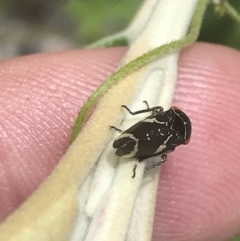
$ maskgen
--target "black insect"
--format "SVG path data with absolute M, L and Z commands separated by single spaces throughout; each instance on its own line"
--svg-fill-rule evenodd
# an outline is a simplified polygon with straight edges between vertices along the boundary
M 166 111 L 163 110 L 163 107 L 159 106 L 149 108 L 148 102 L 144 101 L 147 105 L 147 109 L 140 110 L 133 113 L 126 105 L 122 105 L 131 115 L 135 115 L 148 112 L 152 112 L 151 115 L 141 121 L 140 121 L 128 129 L 122 132 L 120 129 L 112 126 L 110 127 L 122 133 L 116 139 L 113 144 L 113 146 L 116 150 L 116 155 L 121 157 L 128 158 L 132 158 L 136 159 L 140 162 L 151 157 L 161 156 L 161 161 L 147 168 L 146 170 L 150 170 L 156 166 L 160 165 L 167 160 L 167 153 L 174 151 L 176 147 L 182 144 L 186 144 L 190 141 L 191 133 L 191 122 L 188 116 L 182 111 L 176 107 L 172 107 Z M 134 173 L 132 179 L 135 175 L 136 166 L 134 166 Z

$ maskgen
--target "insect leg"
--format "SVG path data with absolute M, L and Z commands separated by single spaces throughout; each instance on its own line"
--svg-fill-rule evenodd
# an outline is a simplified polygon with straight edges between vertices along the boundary
M 143 101 L 146 105 L 148 110 L 149 109 L 150 109 L 149 105 L 147 101 Z
M 158 162 L 157 163 L 153 163 L 153 164 L 145 168 L 145 172 L 150 170 L 164 163 L 164 161 L 165 163 L 167 159 L 167 155 L 166 154 L 162 154 L 161 156 L 161 160 Z
M 162 106 L 158 106 L 150 108 L 148 102 L 147 101 L 143 101 L 146 105 L 147 106 L 147 110 L 151 110 L 152 112 L 152 114 L 162 113 L 164 110 Z
M 114 126 L 110 126 L 109 125 L 110 129 L 114 129 L 116 131 L 120 132 L 121 134 L 122 130 Z
M 121 107 L 125 108 L 131 115 L 135 115 L 148 112 L 152 112 L 154 114 L 163 112 L 163 107 L 159 106 L 153 107 L 154 108 L 149 108 L 133 112 L 125 105 L 121 105 Z
M 133 173 L 132 178 L 134 179 L 136 175 L 137 164 L 136 166 L 136 163 L 133 167 Z
M 146 109 L 133 112 L 126 106 L 124 105 L 120 106 L 124 108 L 132 115 L 135 115 L 143 113 L 149 112 L 153 111 L 150 109 Z

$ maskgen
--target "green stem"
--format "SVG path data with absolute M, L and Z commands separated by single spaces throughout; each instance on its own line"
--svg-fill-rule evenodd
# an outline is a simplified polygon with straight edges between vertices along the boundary
M 109 47 L 120 46 L 127 46 L 128 44 L 128 40 L 124 34 L 122 33 L 121 35 L 117 35 L 109 36 L 105 38 L 95 42 L 85 47 L 88 49 L 97 48 Z
M 118 70 L 99 86 L 99 88 L 95 91 L 93 93 L 88 99 L 78 114 L 73 127 L 70 139 L 70 144 L 74 141 L 81 129 L 84 121 L 87 115 L 91 109 L 100 97 L 104 94 L 115 84 L 126 76 L 150 62 L 176 51 L 189 45 L 196 41 L 199 34 L 202 22 L 203 16 L 209 0 L 199 0 L 197 7 L 193 16 L 192 21 L 190 25 L 189 32 L 184 38 L 168 43 L 154 49 L 131 61 Z
M 240 24 L 240 14 L 226 1 L 225 0 L 222 4 L 223 9 L 224 7 L 224 12 L 228 14 L 236 23 L 237 21 L 237 24 Z

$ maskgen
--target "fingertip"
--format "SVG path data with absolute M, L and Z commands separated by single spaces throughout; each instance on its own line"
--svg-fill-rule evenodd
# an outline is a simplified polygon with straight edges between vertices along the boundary
M 158 201 L 156 211 L 155 229 L 152 240 L 224 240 L 235 236 L 239 232 L 240 222 L 239 206 L 240 200 L 240 178 L 238 174 L 240 169 L 238 141 L 240 134 L 240 127 L 237 120 L 240 118 L 239 109 L 240 102 L 239 97 L 240 87 L 239 83 L 240 69 L 237 67 L 240 61 L 239 52 L 225 47 L 205 44 L 197 44 L 183 51 L 180 59 L 179 78 L 174 99 L 174 103 L 182 109 L 190 116 L 192 123 L 192 135 L 190 143 L 186 146 L 182 146 L 169 156 L 169 161 L 162 167 Z
M 0 179 L 1 206 L 0 207 L 0 222 L 4 219 L 30 195 L 43 181 L 51 172 L 67 149 L 72 126 L 79 109 L 97 86 L 108 76 L 113 72 L 125 51 L 122 47 L 115 49 L 106 49 L 74 51 L 58 53 L 40 54 L 7 60 L 2 62 L 0 68 L 0 77 L 1 81 L 0 92 L 0 111 L 1 115 L 0 138 L 2 147 L 0 154 L 1 158 L 0 163 L 1 170 Z

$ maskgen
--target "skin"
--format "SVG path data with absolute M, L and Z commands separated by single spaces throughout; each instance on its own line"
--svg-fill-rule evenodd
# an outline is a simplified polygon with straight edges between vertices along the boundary
M 173 104 L 179 107 L 187 113 L 192 121 L 193 131 L 190 143 L 186 146 L 179 146 L 175 152 L 168 155 L 168 161 L 162 166 L 157 204 L 153 237 L 153 241 L 170 240 L 183 241 L 227 240 L 240 232 L 240 150 L 239 146 L 240 128 L 239 122 L 240 114 L 240 81 L 240 53 L 229 48 L 208 44 L 198 43 L 186 49 L 181 52 L 177 86 Z M 79 109 L 96 86 L 115 70 L 127 48 L 110 48 L 97 50 L 84 50 L 59 53 L 41 54 L 7 60 L 0 63 L 0 147 L 0 221 L 2 221 L 18 207 L 44 180 L 52 171 L 67 148 L 72 125 Z

